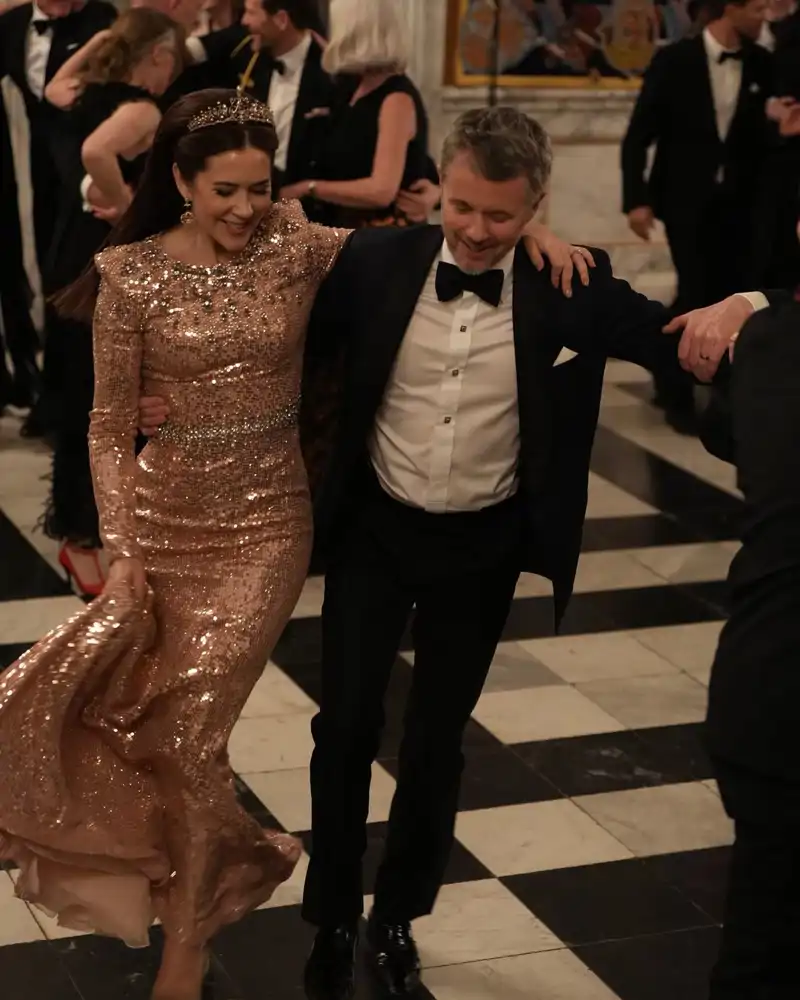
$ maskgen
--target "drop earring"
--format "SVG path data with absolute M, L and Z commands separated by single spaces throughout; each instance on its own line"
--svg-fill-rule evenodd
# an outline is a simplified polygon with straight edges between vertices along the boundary
M 182 225 L 186 225 L 190 224 L 194 218 L 192 210 L 192 202 L 187 198 L 184 203 L 184 209 L 180 219 Z

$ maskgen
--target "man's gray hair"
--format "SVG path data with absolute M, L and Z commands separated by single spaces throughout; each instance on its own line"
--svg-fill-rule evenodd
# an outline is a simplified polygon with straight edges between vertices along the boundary
M 466 152 L 471 156 L 478 172 L 488 180 L 496 182 L 508 181 L 523 175 L 528 179 L 534 200 L 538 200 L 545 192 L 550 176 L 552 164 L 552 148 L 548 134 L 536 120 L 512 107 L 499 106 L 470 110 L 459 117 L 444 143 L 442 155 L 442 174 L 446 173 L 453 160 L 459 153 Z

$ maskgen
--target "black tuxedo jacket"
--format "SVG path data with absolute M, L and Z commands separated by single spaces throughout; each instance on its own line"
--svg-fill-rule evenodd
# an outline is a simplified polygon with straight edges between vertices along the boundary
M 322 68 L 322 50 L 316 41 L 312 41 L 303 71 L 292 128 L 286 170 L 279 181 L 285 185 L 314 177 L 315 166 L 327 133 L 329 114 L 312 114 L 322 109 L 329 113 L 336 96 L 336 86 L 333 80 Z M 238 87 L 252 55 L 251 46 L 240 47 L 246 32 L 239 25 L 213 33 L 202 39 L 208 60 L 202 66 L 192 68 L 177 82 L 184 92 L 201 88 L 193 84 L 193 74 L 203 74 L 206 81 L 203 86 Z M 249 93 L 258 100 L 267 103 L 275 65 L 268 52 L 262 51 L 254 69 Z
M 669 224 L 692 218 L 713 192 L 720 167 L 725 169 L 726 189 L 751 201 L 769 140 L 769 130 L 764 111 L 765 103 L 773 92 L 771 55 L 757 45 L 747 46 L 743 61 L 742 82 L 737 107 L 725 142 L 718 135 L 707 56 L 702 35 L 672 44 L 657 53 L 645 75 L 622 147 L 623 212 L 650 205 L 657 216 Z M 648 150 L 655 143 L 656 153 L 649 179 L 645 178 Z
M 515 258 L 513 310 L 521 435 L 519 473 L 524 509 L 524 536 L 521 540 L 522 569 L 548 577 L 554 584 L 556 620 L 560 622 L 571 594 L 579 555 L 587 497 L 590 456 L 597 423 L 606 359 L 611 355 L 657 370 L 677 366 L 677 339 L 660 332 L 669 318 L 665 307 L 634 292 L 626 282 L 614 278 L 606 253 L 593 250 L 598 263 L 588 287 L 578 286 L 569 300 L 551 286 L 549 273 L 536 271 L 521 245 Z M 365 229 L 354 234 L 320 292 L 310 321 L 307 357 L 310 368 L 325 364 L 326 353 L 345 342 L 337 444 L 316 492 L 317 538 L 324 550 L 341 525 L 366 461 L 369 438 L 400 346 L 431 267 L 443 243 L 441 228 L 425 226 L 406 229 Z M 553 366 L 563 347 L 577 353 L 570 361 Z
M 773 296 L 774 305 L 751 318 L 740 334 L 726 392 L 717 389 L 717 405 L 705 429 L 704 442 L 716 455 L 735 462 L 744 501 L 742 548 L 733 561 L 729 576 L 730 618 L 723 631 L 712 672 L 707 733 L 710 749 L 715 756 L 767 775 L 798 782 L 797 720 L 800 697 L 800 449 L 797 444 L 800 418 L 800 304 L 786 294 L 784 302 Z
M 26 75 L 26 62 L 28 46 L 28 34 L 34 6 L 29 3 L 11 9 L 0 16 L 0 79 L 8 75 L 21 91 L 24 97 L 32 123 L 43 117 L 47 118 L 51 106 L 38 98 L 31 92 Z M 45 80 L 49 81 L 73 53 L 86 43 L 99 31 L 109 27 L 117 17 L 117 10 L 104 0 L 87 0 L 85 6 L 79 11 L 55 23 Z

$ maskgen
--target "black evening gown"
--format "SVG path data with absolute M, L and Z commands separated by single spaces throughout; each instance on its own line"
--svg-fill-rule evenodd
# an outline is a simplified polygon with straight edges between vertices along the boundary
M 417 116 L 417 133 L 408 145 L 401 188 L 405 189 L 420 180 L 430 177 L 431 165 L 428 153 L 428 118 L 420 93 L 407 76 L 398 74 L 391 77 L 380 86 L 351 105 L 348 97 L 354 90 L 344 82 L 341 88 L 341 102 L 334 110 L 327 141 L 319 162 L 317 177 L 331 181 L 348 181 L 368 177 L 372 174 L 374 157 L 378 139 L 380 113 L 384 101 L 393 93 L 406 93 L 414 100 Z M 408 222 L 394 204 L 374 209 L 363 209 L 324 204 L 319 207 L 325 218 L 319 219 L 329 225 L 360 229 L 365 226 L 408 225 Z
M 53 407 L 56 415 L 51 497 L 45 516 L 45 531 L 51 538 L 89 547 L 100 547 L 97 510 L 95 505 L 88 449 L 89 415 L 93 404 L 94 376 L 91 326 L 55 316 L 48 330 L 54 374 Z M 80 189 L 85 172 L 81 160 L 81 148 L 84 141 L 124 103 L 155 100 L 147 91 L 124 83 L 89 84 L 69 113 L 57 148 L 57 166 L 62 189 L 54 239 L 47 261 L 47 285 L 53 289 L 64 288 L 80 276 L 111 231 L 109 224 L 84 211 Z M 146 159 L 144 155 L 132 160 L 119 160 L 125 182 L 135 187 Z
M 353 104 L 349 103 L 358 83 L 353 77 L 342 77 L 339 82 L 339 100 L 333 110 L 329 134 L 316 171 L 317 178 L 333 181 L 356 180 L 371 176 L 378 137 L 381 107 L 388 96 L 398 92 L 410 94 L 415 104 L 417 115 L 417 133 L 408 145 L 401 188 L 406 189 L 421 179 L 431 178 L 432 163 L 428 154 L 428 118 L 421 95 L 408 76 L 397 74 Z M 330 458 L 336 433 L 342 358 L 330 358 L 324 346 L 308 343 L 304 373 L 302 432 L 305 458 L 313 490 L 322 476 Z M 308 206 L 309 217 L 324 225 L 353 229 L 381 226 L 409 226 L 409 222 L 394 203 L 377 209 L 350 208 L 317 201 Z M 322 348 L 318 357 L 317 345 Z

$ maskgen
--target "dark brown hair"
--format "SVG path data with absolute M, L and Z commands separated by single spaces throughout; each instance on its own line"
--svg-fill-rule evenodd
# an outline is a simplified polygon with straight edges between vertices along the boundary
M 136 66 L 159 43 L 172 41 L 175 47 L 176 56 L 181 57 L 185 44 L 185 30 L 167 15 L 155 10 L 143 7 L 128 10 L 120 15 L 110 29 L 110 34 L 91 56 L 85 69 L 79 75 L 83 83 L 127 82 Z
M 281 11 L 285 11 L 295 28 L 299 30 L 311 30 L 324 34 L 324 26 L 320 11 L 318 0 L 262 0 L 264 9 L 269 15 L 274 15 Z
M 179 224 L 183 208 L 183 200 L 177 189 L 173 175 L 174 164 L 182 176 L 190 184 L 204 169 L 208 160 L 216 155 L 246 148 L 260 149 L 272 158 L 279 142 L 273 125 L 263 122 L 226 122 L 189 131 L 189 124 L 195 116 L 219 103 L 235 100 L 236 91 L 209 89 L 190 94 L 177 101 L 165 114 L 156 133 L 139 186 L 129 207 L 105 241 L 104 247 L 134 243 L 173 228 Z M 55 305 L 61 315 L 85 322 L 91 322 L 99 284 L 99 276 L 93 260 L 82 276 L 55 297 Z

